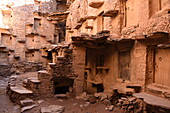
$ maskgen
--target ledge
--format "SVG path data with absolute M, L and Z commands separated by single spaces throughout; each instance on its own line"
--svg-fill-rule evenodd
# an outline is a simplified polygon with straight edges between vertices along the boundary
M 77 25 L 73 28 L 75 29 L 79 29 L 82 25 L 82 23 L 77 23 Z
M 75 31 L 71 30 L 68 30 L 69 33 L 73 33 Z
M 5 49 L 7 47 L 4 45 L 0 45 L 0 49 Z
M 139 40 L 152 39 L 159 39 L 168 38 L 169 37 L 169 33 L 163 32 L 152 32 L 154 33 L 150 33 L 146 35 L 141 35 L 133 36 L 132 38 Z
M 88 25 L 84 27 L 87 29 L 93 29 L 93 26 L 90 26 Z
M 86 19 L 96 19 L 98 17 L 96 16 L 87 16 Z
M 38 71 L 38 73 L 50 74 L 45 70 L 40 70 L 42 71 Z
M 10 87 L 11 90 L 17 93 L 22 94 L 33 94 L 33 92 L 32 91 L 27 89 L 23 87 L 19 88 L 20 87 Z
M 21 43 L 25 43 L 27 41 L 24 39 L 17 39 L 17 41 Z
M 170 48 L 170 41 L 169 43 L 161 44 L 157 45 L 157 47 L 161 49 Z
M 35 35 L 34 32 L 27 32 L 25 36 L 34 36 Z
M 32 51 L 36 48 L 33 47 L 27 48 L 29 51 Z
M 71 27 L 67 26 L 66 25 L 66 30 L 71 30 Z
M 78 23 L 82 23 L 86 21 L 88 19 L 85 17 L 81 17 L 78 21 Z
M 53 66 L 57 65 L 55 64 L 57 63 L 48 63 L 48 65 Z
M 137 93 L 132 95 L 138 98 L 143 98 L 145 103 L 153 106 L 160 107 L 168 109 L 170 109 L 170 101 L 166 99 L 159 97 L 149 94 L 145 93 Z
M 0 30 L 9 30 L 11 28 L 8 26 L 0 26 Z
M 113 17 L 117 15 L 119 11 L 117 10 L 111 10 L 104 12 L 105 13 L 101 16 L 106 17 Z
M 93 8 L 97 8 L 101 7 L 104 3 L 104 1 L 93 1 L 95 2 L 91 2 L 90 1 L 89 6 Z
M 148 92 L 161 96 L 165 97 L 166 98 L 170 98 L 170 87 L 165 86 L 154 83 L 151 84 L 146 87 Z

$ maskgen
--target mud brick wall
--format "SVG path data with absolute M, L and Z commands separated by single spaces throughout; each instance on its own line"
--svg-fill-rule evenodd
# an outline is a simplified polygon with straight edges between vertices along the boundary
M 74 76 L 72 68 L 72 63 L 73 61 L 72 50 L 68 48 L 66 50 L 65 48 L 64 55 L 65 56 L 61 56 L 57 57 L 57 61 L 55 66 L 52 66 L 52 71 L 53 77 L 72 77 Z
M 38 86 L 37 89 L 38 91 L 34 93 L 38 93 L 35 95 L 39 95 L 39 94 L 43 97 L 52 97 L 53 95 L 53 84 L 54 83 L 50 82 L 52 78 L 51 74 L 50 74 L 46 71 L 39 71 L 38 73 L 38 77 L 41 82 Z
M 16 72 L 20 73 L 29 72 L 33 72 L 37 71 L 42 70 L 42 64 L 40 63 L 33 63 L 29 62 L 31 63 L 22 63 L 13 65 L 13 67 L 14 67 Z
M 11 70 L 10 72 L 11 66 L 7 64 L 0 64 L 0 76 L 4 76 L 3 77 L 11 75 Z
M 26 63 L 25 66 L 25 70 L 26 72 L 30 72 L 42 70 L 42 64 L 40 63 Z
M 78 95 L 82 93 L 84 88 L 84 74 L 85 64 L 85 60 L 86 48 L 82 47 L 78 47 L 74 46 L 73 49 L 73 54 L 74 52 L 73 57 L 73 61 L 74 59 L 73 66 L 73 70 L 76 77 L 75 81 L 74 79 L 74 84 L 73 86 L 75 94 Z

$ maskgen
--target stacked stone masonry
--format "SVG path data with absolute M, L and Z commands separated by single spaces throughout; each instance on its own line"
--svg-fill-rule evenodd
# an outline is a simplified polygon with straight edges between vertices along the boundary
M 126 95 L 131 96 L 135 93 L 143 92 L 155 95 L 162 98 L 169 99 L 170 91 L 170 63 L 170 0 L 164 0 L 90 0 L 26 0 L 19 3 L 16 1 L 12 1 L 9 3 L 1 3 L 0 21 L 0 63 L 5 63 L 13 65 L 25 64 L 20 68 L 16 68 L 16 72 L 26 72 L 34 67 L 34 71 L 39 71 L 37 78 L 38 84 L 29 81 L 25 88 L 31 89 L 37 95 L 45 95 L 50 98 L 56 94 L 67 93 L 74 95 L 79 95 L 85 91 L 89 94 L 101 93 L 105 93 L 108 97 L 112 97 L 116 92 L 122 95 Z

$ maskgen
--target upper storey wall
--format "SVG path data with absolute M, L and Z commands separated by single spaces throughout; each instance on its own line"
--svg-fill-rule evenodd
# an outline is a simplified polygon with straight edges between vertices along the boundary
M 169 19 L 170 1 L 168 0 L 75 0 L 70 6 L 70 14 L 68 15 L 67 22 L 67 35 L 66 39 L 69 41 L 70 37 L 73 36 L 81 35 L 82 33 L 86 33 L 92 35 L 94 35 L 103 31 L 110 31 L 111 34 L 115 34 L 120 37 L 127 38 L 131 38 L 136 35 L 143 35 L 154 32 L 169 32 L 169 24 L 164 24 L 167 23 Z
M 0 41 L 2 42 L 0 45 L 4 45 L 7 49 L 10 49 L 10 51 L 6 51 L 10 54 L 10 63 L 19 62 L 29 62 L 26 57 L 30 55 L 27 54 L 31 54 L 36 60 L 31 60 L 34 62 L 39 62 L 41 58 L 38 59 L 39 55 L 37 58 L 36 52 L 40 54 L 41 45 L 42 46 L 53 43 L 55 31 L 55 26 L 52 22 L 52 21 L 48 20 L 48 13 L 52 13 L 57 11 L 57 7 L 56 0 L 1 0 L 0 3 Z M 38 43 L 42 43 L 39 45 L 38 47 Z M 36 49 L 36 51 L 33 50 Z

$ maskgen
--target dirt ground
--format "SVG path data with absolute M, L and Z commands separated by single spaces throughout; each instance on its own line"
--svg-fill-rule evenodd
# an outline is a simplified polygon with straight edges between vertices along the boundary
M 93 104 L 91 104 L 87 106 L 85 106 L 86 102 L 85 100 L 73 98 L 67 99 L 48 98 L 42 98 L 38 100 L 34 100 L 34 101 L 37 106 L 30 110 L 23 112 L 26 113 L 40 113 L 41 106 L 42 107 L 46 107 L 50 105 L 61 105 L 65 107 L 66 108 L 64 113 L 125 113 L 124 111 L 117 107 L 114 107 L 113 111 L 109 111 L 105 109 L 108 107 L 101 102 L 97 102 Z M 6 94 L 6 87 L 8 83 L 9 79 L 10 78 L 6 78 L 0 77 L 0 113 L 20 113 L 20 106 L 15 104 L 11 102 L 9 98 Z M 34 75 L 37 73 L 25 73 L 27 74 L 17 75 L 19 78 L 20 81 L 22 79 L 23 81 L 26 77 L 30 76 L 29 77 Z M 41 104 L 40 102 L 41 100 Z
M 16 109 L 19 107 L 19 106 L 11 102 L 9 98 L 6 94 L 6 87 L 8 83 L 9 78 L 6 78 L 0 77 L 0 113 L 17 113 L 20 111 Z

